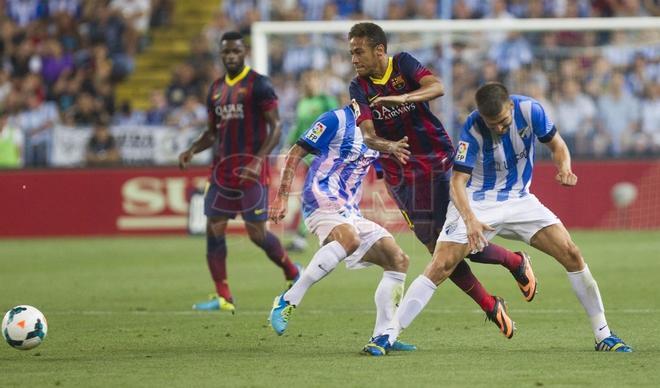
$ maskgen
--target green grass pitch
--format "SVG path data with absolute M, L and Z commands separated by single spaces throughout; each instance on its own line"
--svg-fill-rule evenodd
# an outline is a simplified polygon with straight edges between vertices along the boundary
M 36 305 L 48 317 L 49 329 L 47 340 L 33 351 L 18 351 L 0 343 L 0 386 L 138 387 L 143 386 L 217 387 L 250 386 L 306 387 L 317 386 L 371 387 L 465 386 L 660 386 L 660 232 L 574 232 L 573 236 L 588 262 L 602 292 L 610 326 L 636 350 L 633 354 L 594 353 L 590 326 L 559 264 L 529 247 L 539 284 L 539 293 L 532 303 L 524 302 L 510 274 L 500 267 L 470 264 L 490 292 L 505 297 L 518 329 L 512 340 L 506 340 L 478 309 L 474 303 L 451 283 L 441 285 L 430 304 L 401 338 L 420 347 L 415 353 L 395 353 L 378 359 L 359 354 L 371 334 L 374 316 L 373 293 L 382 273 L 378 267 L 349 272 L 342 266 L 310 290 L 301 306 L 293 313 L 287 334 L 278 338 L 266 321 L 273 299 L 284 287 L 283 275 L 243 236 L 228 237 L 230 283 L 237 303 L 237 314 L 193 312 L 190 305 L 203 298 L 213 289 L 204 258 L 205 240 L 197 237 L 15 240 L 0 240 L 0 308 L 4 311 L 17 304 Z M 395 236 L 412 260 L 407 285 L 421 272 L 430 258 L 408 233 Z M 292 257 L 306 265 L 314 251 L 313 247 L 307 252 Z M 498 239 L 499 243 L 517 251 L 523 244 Z

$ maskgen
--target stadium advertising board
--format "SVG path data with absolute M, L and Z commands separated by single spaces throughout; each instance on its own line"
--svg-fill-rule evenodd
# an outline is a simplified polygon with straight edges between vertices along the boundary
M 190 197 L 207 183 L 208 168 L 196 167 L 183 172 L 174 167 L 162 168 L 70 169 L 0 171 L 0 210 L 3 220 L 0 224 L 0 237 L 61 236 L 176 233 L 183 234 L 188 232 L 188 213 Z M 571 228 L 648 229 L 660 228 L 660 162 L 646 161 L 602 162 L 574 162 L 574 169 L 580 180 L 575 188 L 560 187 L 554 180 L 555 168 L 549 163 L 540 163 L 535 172 L 532 191 Z M 382 182 L 371 175 L 363 182 L 364 190 L 361 208 L 364 215 L 380 223 L 395 234 L 406 230 L 406 225 L 397 208 L 388 195 Z M 295 228 L 297 210 L 300 206 L 299 193 L 293 192 L 284 228 Z M 278 162 L 271 170 L 271 191 L 276 189 L 279 178 Z M 293 187 L 300 188 L 304 178 L 300 170 Z M 244 230 L 239 222 L 230 223 L 230 229 L 235 232 Z M 194 217 L 196 226 L 203 225 L 203 217 Z M 203 206 L 193 206 L 199 213 Z

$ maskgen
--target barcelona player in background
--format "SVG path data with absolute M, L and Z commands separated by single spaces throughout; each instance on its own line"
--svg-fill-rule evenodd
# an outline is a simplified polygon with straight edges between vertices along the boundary
M 277 237 L 266 229 L 268 198 L 268 173 L 267 156 L 279 142 L 281 127 L 276 94 L 269 79 L 245 65 L 246 48 L 241 34 L 237 32 L 227 32 L 222 36 L 220 56 L 226 70 L 226 75 L 212 83 L 208 91 L 207 105 L 209 116 L 208 127 L 190 147 L 179 155 L 180 168 L 185 168 L 195 154 L 212 147 L 217 142 L 210 181 L 205 196 L 205 213 L 208 218 L 207 229 L 207 263 L 217 291 L 209 300 L 192 305 L 195 310 L 221 310 L 234 312 L 235 308 L 227 280 L 226 260 L 227 252 L 225 233 L 228 221 L 240 213 L 244 221 L 251 241 L 261 248 L 272 262 L 281 268 L 289 285 L 299 277 L 300 269 L 292 263 Z
M 428 101 L 444 94 L 441 81 L 409 54 L 404 52 L 389 56 L 387 52 L 387 38 L 381 27 L 372 22 L 356 23 L 348 34 L 352 62 L 357 73 L 350 86 L 350 97 L 360 104 L 360 115 L 356 120 L 363 133 L 365 145 L 378 150 L 376 143 L 386 140 L 396 141 L 407 136 L 411 154 L 408 163 L 402 165 L 394 158 L 381 155 L 380 162 L 384 171 L 387 188 L 418 239 L 433 253 L 436 241 L 444 223 L 449 200 L 449 181 L 454 151 L 451 140 L 438 118 L 431 112 Z M 474 300 L 506 337 L 511 338 L 513 323 L 506 312 L 506 306 L 502 298 L 489 294 L 474 275 L 466 262 L 461 259 L 449 278 Z M 504 265 L 512 273 L 526 300 L 531 302 L 536 291 L 536 282 L 529 259 L 524 252 L 514 253 L 494 244 L 489 244 L 483 251 L 467 256 L 473 261 Z

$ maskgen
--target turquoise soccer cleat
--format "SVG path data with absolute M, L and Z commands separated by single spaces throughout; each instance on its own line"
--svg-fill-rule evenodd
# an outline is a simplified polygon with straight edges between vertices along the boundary
M 223 311 L 228 311 L 234 314 L 235 312 L 235 308 L 234 304 L 221 297 L 216 294 L 211 294 L 208 301 L 201 302 L 197 303 L 192 306 L 193 310 L 208 311 L 218 310 Z
M 372 338 L 369 343 L 366 344 L 362 350 L 363 352 L 372 356 L 385 356 L 392 347 L 389 343 L 389 334 L 384 334 Z
M 610 336 L 595 344 L 595 350 L 598 351 L 623 352 L 633 352 L 633 349 L 629 346 L 621 339 L 612 332 Z
M 274 301 L 270 316 L 270 323 L 275 332 L 279 335 L 282 335 L 286 329 L 288 325 L 289 319 L 292 312 L 296 307 L 283 299 L 284 293 L 276 297 Z
M 415 345 L 406 343 L 398 340 L 391 345 L 390 351 L 402 351 L 406 352 L 415 351 L 418 349 Z

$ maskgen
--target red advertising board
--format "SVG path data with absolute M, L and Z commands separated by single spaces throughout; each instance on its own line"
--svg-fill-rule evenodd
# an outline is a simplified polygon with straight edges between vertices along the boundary
M 69 169 L 0 171 L 0 237 L 108 235 L 128 234 L 187 233 L 188 194 L 205 184 L 208 172 L 207 168 L 196 168 L 183 172 L 175 168 L 124 168 L 120 169 Z M 641 229 L 660 228 L 660 162 L 641 161 L 575 162 L 573 168 L 579 178 L 578 186 L 571 188 L 561 187 L 554 180 L 555 170 L 551 163 L 539 163 L 535 169 L 532 191 L 571 228 L 626 228 Z M 390 230 L 400 230 L 406 227 L 398 210 L 387 194 L 382 182 L 371 175 L 364 183 L 364 194 L 361 206 L 364 215 L 377 221 Z M 626 207 L 617 207 L 612 198 L 619 194 L 634 197 Z M 278 169 L 272 168 L 272 188 L 276 186 Z M 297 178 L 294 188 L 302 187 L 302 175 Z M 296 200 L 294 195 L 290 215 L 294 214 Z M 289 224 L 294 220 L 289 216 Z
M 175 168 L 149 169 L 82 169 L 60 170 L 29 170 L 0 173 L 0 208 L 5 222 L 0 223 L 0 236 L 53 236 L 76 235 L 108 235 L 119 234 L 173 232 L 180 233 L 186 230 L 188 206 L 187 194 L 197 186 L 203 187 L 208 171 L 205 167 L 182 172 Z

